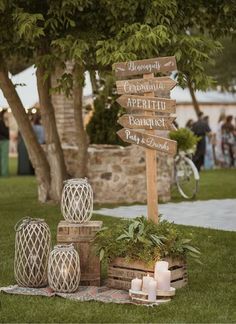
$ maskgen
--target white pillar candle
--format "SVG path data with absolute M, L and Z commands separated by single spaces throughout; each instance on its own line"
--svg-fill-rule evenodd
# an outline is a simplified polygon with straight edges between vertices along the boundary
M 168 265 L 169 265 L 167 261 L 158 261 L 155 263 L 154 276 L 155 280 L 157 280 L 158 272 L 159 271 L 167 271 L 168 269 Z
M 158 271 L 157 276 L 157 289 L 160 290 L 165 291 L 169 291 L 170 289 L 171 272 L 172 271 L 166 270 L 168 271 Z
M 148 290 L 148 287 L 150 282 L 154 280 L 154 278 L 149 276 L 149 273 L 147 276 L 143 276 L 143 280 L 142 291 L 146 292 L 147 294 Z
M 157 283 L 155 280 L 153 280 L 149 282 L 148 289 L 148 300 L 151 301 L 155 302 L 156 301 L 156 297 Z
M 142 280 L 137 278 L 136 278 L 132 280 L 131 283 L 131 290 L 134 291 L 141 291 L 142 284 Z

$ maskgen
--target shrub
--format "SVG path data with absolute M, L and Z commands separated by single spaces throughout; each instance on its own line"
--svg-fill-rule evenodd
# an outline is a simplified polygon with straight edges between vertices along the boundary
M 191 239 L 183 237 L 183 235 L 174 224 L 166 221 L 160 221 L 159 224 L 155 224 L 144 217 L 139 217 L 131 221 L 122 221 L 122 223 L 111 228 L 104 228 L 99 232 L 97 234 L 95 241 L 96 252 L 100 255 L 100 259 L 104 258 L 112 260 L 116 257 L 124 257 L 130 260 L 139 260 L 151 264 L 162 258 L 169 256 L 170 257 L 185 257 L 188 255 L 192 257 L 199 262 L 200 251 L 191 245 L 190 246 Z
M 195 135 L 194 134 L 192 131 L 186 128 L 180 128 L 180 129 L 173 131 L 172 130 L 169 134 L 169 138 L 173 140 L 177 141 L 177 146 L 179 151 L 185 151 L 183 152 L 191 151 L 195 151 L 196 145 L 200 138 Z
M 116 101 L 117 96 L 116 91 L 114 76 L 106 73 L 102 76 L 104 77 L 100 76 L 98 89 L 94 103 L 94 112 L 92 117 L 86 128 L 91 144 L 103 144 L 118 145 L 127 146 L 119 137 L 116 132 L 122 128 L 117 122 L 118 117 L 122 113 L 123 109 Z

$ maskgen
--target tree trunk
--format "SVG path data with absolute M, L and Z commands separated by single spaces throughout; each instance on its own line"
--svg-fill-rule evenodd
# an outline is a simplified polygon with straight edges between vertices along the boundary
M 95 70 L 91 70 L 89 71 L 91 83 L 93 95 L 97 95 L 99 90 L 98 88 L 98 84 L 96 78 L 96 72 Z
M 51 183 L 51 197 L 56 201 L 60 201 L 62 188 L 63 188 L 63 182 L 67 177 L 65 162 L 57 128 L 56 123 L 54 108 L 52 104 L 50 92 L 51 86 L 51 81 L 49 76 L 45 81 L 45 71 L 44 67 L 40 65 L 37 69 L 36 73 L 37 81 L 37 85 L 39 96 L 40 108 L 42 119 L 42 123 L 44 127 L 45 132 L 46 148 L 47 156 L 49 163 L 50 167 Z
M 194 90 L 191 82 L 189 78 L 187 78 L 187 82 L 190 93 L 192 100 L 192 101 L 194 108 L 195 111 L 198 118 L 199 113 L 201 112 L 200 109 L 198 102 L 196 98 Z
M 88 150 L 88 139 L 87 134 L 84 127 L 83 118 L 82 102 L 83 96 L 83 80 L 84 76 L 83 75 L 84 71 L 82 67 L 75 65 L 74 70 L 74 87 L 73 91 L 74 105 L 74 113 L 76 133 L 76 136 L 78 148 L 78 162 L 76 174 L 77 177 L 86 177 L 87 175 Z
M 38 142 L 27 115 L 20 99 L 12 82 L 9 78 L 7 69 L 2 65 L 0 65 L 0 87 L 8 103 L 17 122 L 18 126 L 23 138 L 29 154 L 33 167 L 34 167 L 38 183 L 38 197 L 40 202 L 46 202 L 50 197 L 50 168 L 44 152 L 42 148 Z

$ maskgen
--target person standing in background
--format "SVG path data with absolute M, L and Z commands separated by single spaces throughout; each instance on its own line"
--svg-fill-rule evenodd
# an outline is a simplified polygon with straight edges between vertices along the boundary
M 234 157 L 234 151 L 235 139 L 235 135 L 236 133 L 235 128 L 232 122 L 233 120 L 233 115 L 232 117 L 231 115 L 226 117 L 226 121 L 225 122 L 222 126 L 222 136 L 223 152 L 226 157 L 228 152 L 228 155 L 229 159 L 228 163 L 230 167 L 234 167 L 235 160 Z
M 194 123 L 193 119 L 189 119 L 186 124 L 185 127 L 186 128 L 190 130 L 191 130 Z
M 9 174 L 9 125 L 7 115 L 7 110 L 3 110 L 0 114 L 0 175 L 3 176 L 8 176 Z
M 33 129 L 37 138 L 37 139 L 40 145 L 41 144 L 45 144 L 45 135 L 43 126 L 41 124 L 41 117 L 39 115 L 35 115 L 33 119 Z
M 221 167 L 223 167 L 225 161 L 222 146 L 222 125 L 225 123 L 226 117 L 224 113 L 222 113 L 219 118 L 216 131 L 216 138 L 215 151 L 216 163 Z
M 192 128 L 192 132 L 199 137 L 200 137 L 200 140 L 198 141 L 196 151 L 193 157 L 193 161 L 199 172 L 201 169 L 201 168 L 204 164 L 204 159 L 206 148 L 206 135 L 210 133 L 211 131 L 210 127 L 207 124 L 203 119 L 203 114 L 201 111 L 198 116 L 198 121 L 193 124 Z
M 211 134 L 209 134 L 205 136 L 206 146 L 204 158 L 204 169 L 213 169 L 214 167 L 214 159 L 213 142 L 213 134 L 209 133 Z M 209 123 L 209 116 L 204 116 L 203 119 L 207 125 L 210 130 Z

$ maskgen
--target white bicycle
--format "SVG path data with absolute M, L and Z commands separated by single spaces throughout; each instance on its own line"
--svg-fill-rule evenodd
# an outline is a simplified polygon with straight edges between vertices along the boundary
M 174 172 L 175 182 L 176 184 L 179 192 L 183 198 L 187 199 L 191 199 L 195 197 L 198 191 L 198 189 L 200 177 L 199 173 L 195 165 L 185 152 L 179 152 L 176 156 L 174 162 L 174 168 L 175 174 Z

